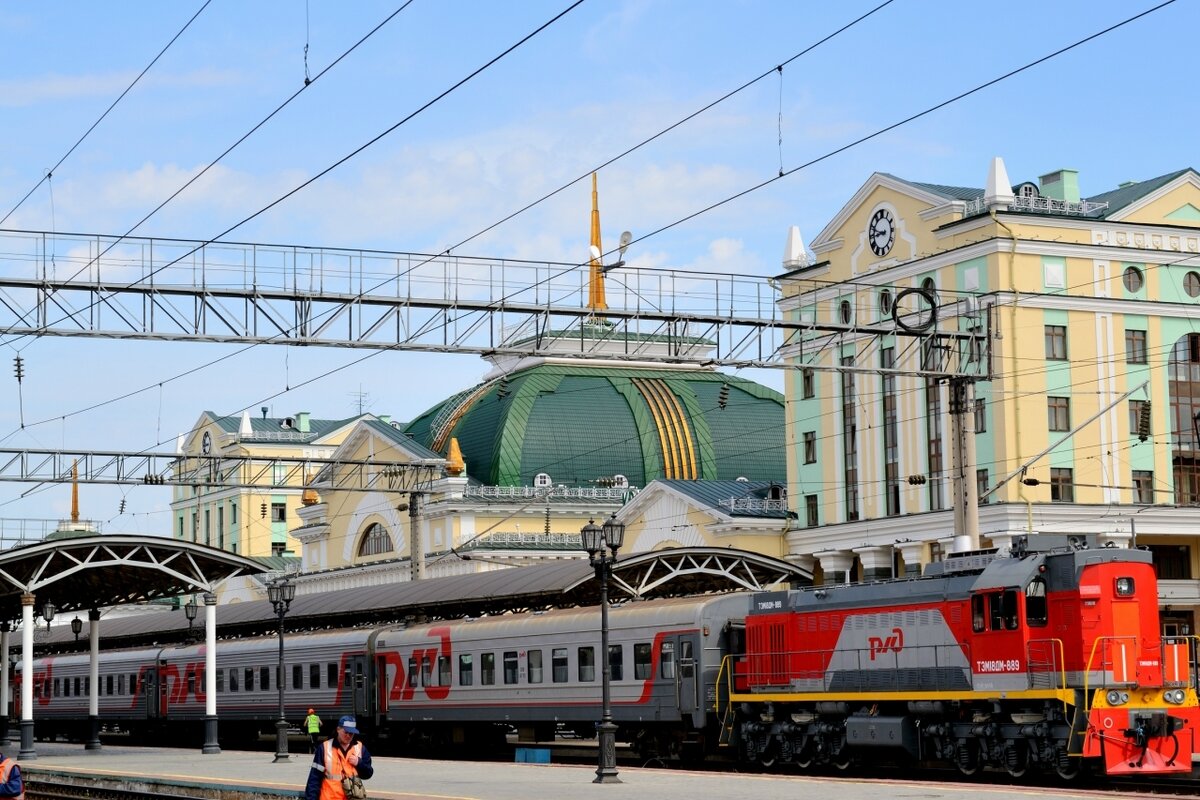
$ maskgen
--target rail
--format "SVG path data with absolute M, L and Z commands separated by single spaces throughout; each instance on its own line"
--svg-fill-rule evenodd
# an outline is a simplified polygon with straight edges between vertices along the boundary
M 731 744 L 735 715 L 731 699 L 734 688 L 734 675 L 736 660 L 740 656 L 726 655 L 722 658 L 714 686 L 714 711 L 720 726 L 718 745 L 727 745 Z M 723 685 L 725 689 L 725 707 L 722 709 L 722 689 Z
M 1026 644 L 1026 660 L 1030 688 L 1066 689 L 1065 648 L 1061 639 L 1055 638 L 1029 640 Z M 1035 656 L 1035 648 L 1046 648 L 1047 655 Z M 1044 680 L 1056 678 L 1058 680 L 1046 686 L 1038 685 Z

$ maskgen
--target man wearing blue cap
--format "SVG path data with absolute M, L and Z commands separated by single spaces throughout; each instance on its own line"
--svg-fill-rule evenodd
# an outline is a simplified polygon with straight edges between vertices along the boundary
M 335 736 L 327 740 L 316 749 L 305 791 L 306 800 L 346 800 L 352 796 L 354 779 L 370 779 L 374 772 L 370 755 L 362 742 L 356 739 L 359 733 L 355 716 L 342 716 L 338 722 Z

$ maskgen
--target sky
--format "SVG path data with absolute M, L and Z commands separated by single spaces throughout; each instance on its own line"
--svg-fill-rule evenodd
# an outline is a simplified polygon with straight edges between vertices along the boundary
M 224 237 L 230 241 L 433 253 L 462 241 L 767 72 L 766 77 L 598 173 L 605 249 L 627 228 L 638 238 L 808 162 L 787 177 L 633 245 L 626 257 L 631 266 L 763 276 L 779 275 L 789 225 L 810 241 L 876 170 L 920 182 L 983 187 L 991 158 L 1001 156 L 1014 183 L 1064 168 L 1077 169 L 1084 197 L 1193 165 L 1200 107 L 1188 93 L 1185 66 L 1200 15 L 1193 0 L 1181 0 L 959 101 L 827 158 L 821 157 L 1155 6 L 1154 2 L 1078 0 L 1015 4 L 896 0 L 798 58 L 788 60 L 879 5 L 879 0 L 835 3 L 683 0 L 587 0 L 445 97 L 417 111 L 571 5 L 569 0 L 414 0 L 338 63 L 330 64 L 405 3 L 386 2 L 183 0 L 172 2 L 0 4 L 0 218 L 13 210 L 2 229 L 122 235 L 300 88 L 321 76 L 196 183 L 135 230 L 134 235 L 209 240 L 270 204 L 406 118 L 410 119 L 318 180 Z M 365 410 L 406 422 L 451 394 L 476 384 L 489 366 L 474 355 L 387 352 L 356 365 L 362 351 L 281 347 L 70 339 L 13 340 L 0 335 L 5 363 L 0 371 L 0 447 L 169 452 L 205 410 L 227 415 L 267 405 L 275 417 L 305 410 L 320 418 L 344 418 Z M 454 251 L 458 255 L 580 263 L 588 253 L 590 182 L 585 180 Z M 170 493 L 161 487 L 81 486 L 81 516 L 103 522 L 105 532 L 168 533 Z M 0 535 L 22 519 L 59 519 L 70 512 L 69 487 L 0 483 Z M 199 15 L 68 157 L 62 158 L 201 7 Z M 783 374 L 765 369 L 746 375 L 782 391 Z M 26 374 L 19 388 L 11 374 L 11 358 L 20 352 Z

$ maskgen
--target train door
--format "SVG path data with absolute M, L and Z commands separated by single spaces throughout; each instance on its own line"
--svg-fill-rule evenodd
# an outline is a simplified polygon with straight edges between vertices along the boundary
M 168 711 L 168 691 L 167 668 L 165 660 L 155 662 L 155 667 L 142 669 L 139 676 L 140 688 L 140 701 L 144 703 L 146 716 L 151 719 L 165 719 Z
M 696 638 L 692 633 L 665 637 L 661 644 L 660 659 L 660 678 L 674 681 L 676 707 L 681 715 L 694 714 L 699 706 L 696 656 L 697 652 Z
M 368 703 L 368 695 L 369 689 L 366 672 L 367 668 L 367 657 L 363 655 L 358 655 L 347 658 L 344 664 L 344 689 L 350 696 L 354 715 L 365 717 L 370 710 Z
M 972 669 L 976 676 L 977 688 L 1028 688 L 1028 669 L 1026 647 L 1026 630 L 1022 623 L 1018 590 L 1011 588 L 992 588 L 973 593 L 971 600 L 973 633 L 971 653 Z

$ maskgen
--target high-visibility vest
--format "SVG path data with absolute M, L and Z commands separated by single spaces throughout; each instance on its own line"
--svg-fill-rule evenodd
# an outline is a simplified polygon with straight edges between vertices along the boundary
M 7 783 L 10 777 L 11 772 L 16 763 L 13 759 L 5 759 L 0 765 L 0 784 Z M 22 790 L 19 794 L 12 796 L 20 800 L 24 800 L 23 781 L 22 782 Z
M 305 721 L 308 733 L 319 733 L 321 724 L 320 718 L 315 714 L 311 714 L 306 717 Z
M 320 794 L 320 800 L 344 800 L 345 796 L 341 783 L 342 777 L 357 775 L 357 768 L 348 762 L 349 756 L 356 755 L 361 760 L 363 746 L 361 742 L 355 742 L 345 755 L 340 748 L 335 746 L 334 739 L 328 739 L 323 743 L 324 753 L 325 778 L 322 782 Z

